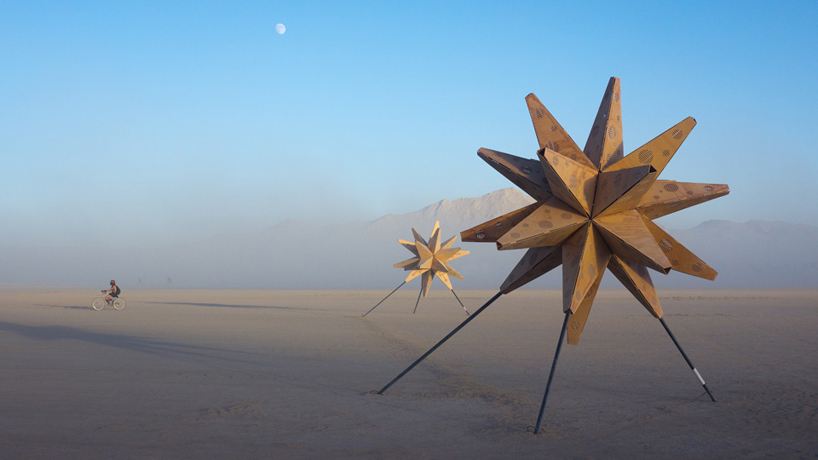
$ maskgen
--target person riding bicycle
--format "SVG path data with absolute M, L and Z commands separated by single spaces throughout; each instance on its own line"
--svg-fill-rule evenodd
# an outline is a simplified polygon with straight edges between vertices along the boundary
M 115 279 L 110 281 L 111 289 L 102 291 L 108 293 L 105 298 L 106 302 L 110 305 L 113 301 L 113 299 L 118 297 L 122 290 L 116 285 Z

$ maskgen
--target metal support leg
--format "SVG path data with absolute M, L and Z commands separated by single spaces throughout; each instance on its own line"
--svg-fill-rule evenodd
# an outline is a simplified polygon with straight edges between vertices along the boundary
M 468 316 L 470 315 L 468 311 L 461 301 L 460 300 L 453 289 L 451 289 L 451 291 L 454 295 L 455 297 L 463 308 L 467 315 Z
M 409 366 L 402 372 L 379 391 L 376 394 L 382 394 L 396 382 L 410 371 L 417 365 L 426 358 L 473 319 L 475 318 L 493 302 L 503 294 L 499 292 L 487 302 L 472 315 L 471 315 L 445 337 Z
M 414 308 L 413 313 L 414 315 L 417 309 L 417 305 L 418 306 L 421 295 L 423 292 L 423 287 L 421 287 L 416 303 L 415 307 Z
M 364 317 L 374 310 L 374 309 L 382 303 L 387 299 L 395 292 L 407 282 L 405 281 L 404 281 L 388 295 L 368 311 L 361 316 Z
M 538 434 L 541 427 L 541 425 L 545 407 L 555 371 L 562 344 L 564 340 L 568 321 L 571 313 L 570 309 L 565 313 L 565 317 L 555 355 L 552 365 L 544 395 L 540 409 L 534 432 L 534 434 Z
M 675 337 L 668 327 L 666 323 L 662 317 L 659 320 L 682 355 L 687 363 L 698 379 L 713 402 L 717 401 L 707 386 L 704 380 L 684 351 Z

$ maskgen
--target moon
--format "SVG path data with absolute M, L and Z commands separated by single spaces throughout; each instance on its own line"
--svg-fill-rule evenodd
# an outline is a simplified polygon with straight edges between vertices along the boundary
M 280 34 L 284 34 L 286 30 L 286 27 L 282 24 L 280 23 L 275 26 L 275 28 L 277 33 Z

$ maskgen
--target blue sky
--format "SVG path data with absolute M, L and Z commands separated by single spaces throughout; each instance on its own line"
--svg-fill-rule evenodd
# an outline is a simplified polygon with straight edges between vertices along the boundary
M 416 210 L 441 199 L 478 196 L 511 184 L 475 156 L 478 148 L 485 147 L 534 158 L 537 144 L 523 97 L 533 91 L 582 147 L 610 76 L 621 77 L 625 149 L 628 153 L 689 115 L 699 123 L 661 177 L 665 179 L 730 184 L 731 195 L 660 220 L 670 228 L 687 228 L 709 219 L 775 220 L 818 225 L 818 161 L 813 143 L 818 125 L 818 31 L 818 2 L 691 2 L 659 5 L 655 2 L 402 2 L 374 5 L 369 2 L 149 2 L 63 2 L 5 1 L 0 10 L 0 246 L 119 244 L 151 246 L 197 240 L 219 233 L 258 230 L 291 217 L 330 224 Z M 286 34 L 276 34 L 276 23 L 286 24 Z

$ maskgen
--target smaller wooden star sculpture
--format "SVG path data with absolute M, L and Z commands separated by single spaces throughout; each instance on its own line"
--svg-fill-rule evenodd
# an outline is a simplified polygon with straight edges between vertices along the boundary
M 406 282 L 422 275 L 422 295 L 425 297 L 435 276 L 437 277 L 452 291 L 449 275 L 459 279 L 464 279 L 462 275 L 449 265 L 450 261 L 469 254 L 469 251 L 451 247 L 457 237 L 457 234 L 445 242 L 441 243 L 439 222 L 435 222 L 432 234 L 428 242 L 412 227 L 414 242 L 399 239 L 401 244 L 414 254 L 414 257 L 394 265 L 395 268 L 401 268 L 410 272 L 405 281 Z

